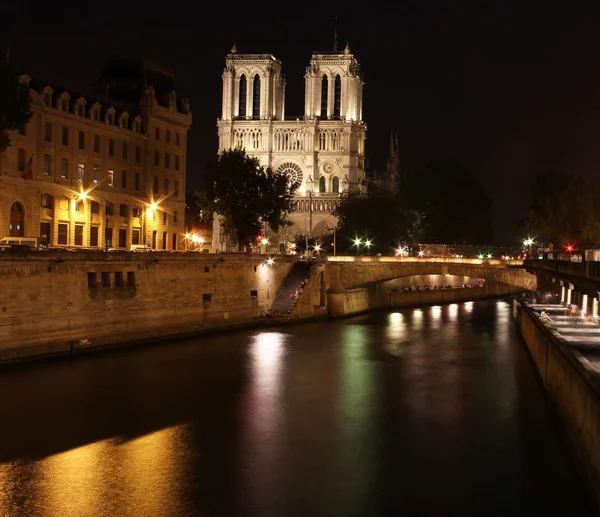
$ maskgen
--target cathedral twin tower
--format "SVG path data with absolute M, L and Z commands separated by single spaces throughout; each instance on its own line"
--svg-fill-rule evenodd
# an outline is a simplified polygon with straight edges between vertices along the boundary
M 287 174 L 291 181 L 298 182 L 296 210 L 290 217 L 294 223 L 293 233 L 317 236 L 335 224 L 335 219 L 330 214 L 338 203 L 340 194 L 347 189 L 360 186 L 365 182 L 364 155 L 366 126 L 362 119 L 363 83 L 358 63 L 347 45 L 343 51 L 314 52 L 305 73 L 305 107 L 303 116 L 285 117 L 285 79 L 280 61 L 270 54 L 240 54 L 234 46 L 227 56 L 223 76 L 223 93 L 222 116 L 218 121 L 219 152 L 238 147 L 259 159 L 262 165 Z

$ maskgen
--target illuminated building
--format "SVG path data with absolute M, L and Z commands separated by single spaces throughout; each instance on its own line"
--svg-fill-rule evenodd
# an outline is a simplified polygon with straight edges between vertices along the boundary
M 51 246 L 129 249 L 129 245 L 146 243 L 155 249 L 183 249 L 184 243 L 187 133 L 192 119 L 188 101 L 178 96 L 174 78 L 170 71 L 148 61 L 114 59 L 108 62 L 92 94 L 80 94 L 22 75 L 19 80 L 30 87 L 32 117 L 27 125 L 11 135 L 11 145 L 0 159 L 0 236 L 36 236 Z
M 336 224 L 336 220 L 331 214 L 339 202 L 340 194 L 347 189 L 363 187 L 365 178 L 364 161 L 366 126 L 362 119 L 363 83 L 358 63 L 347 44 L 344 50 L 314 52 L 305 73 L 305 107 L 303 116 L 288 117 L 285 113 L 285 81 L 281 62 L 271 54 L 242 54 L 234 47 L 226 57 L 223 78 L 222 117 L 218 120 L 219 152 L 237 147 L 258 158 L 263 166 L 286 173 L 291 180 L 299 184 L 296 196 L 296 209 L 291 215 L 293 226 L 290 233 L 314 236 L 321 235 Z M 224 243 L 216 218 L 213 233 L 213 247 Z

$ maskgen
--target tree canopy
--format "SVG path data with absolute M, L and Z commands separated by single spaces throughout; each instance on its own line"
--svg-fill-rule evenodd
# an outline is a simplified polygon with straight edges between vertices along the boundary
M 600 242 L 600 213 L 597 203 L 600 198 L 600 185 L 580 175 L 565 172 L 549 171 L 536 175 L 534 182 L 530 188 L 531 203 L 526 217 L 522 223 L 531 236 L 536 236 L 538 240 L 545 240 L 560 248 L 568 243 L 589 244 Z
M 13 65 L 7 60 L 0 63 L 0 153 L 3 153 L 10 145 L 10 136 L 9 131 L 16 130 L 27 123 L 31 117 L 30 105 L 31 105 L 29 88 L 25 85 L 19 83 L 17 72 Z
M 260 165 L 259 160 L 246 154 L 243 149 L 225 150 L 219 155 L 216 166 L 208 171 L 208 176 L 204 186 L 203 198 L 208 205 L 207 209 L 221 216 L 222 227 L 225 235 L 242 246 L 247 246 L 255 240 L 257 235 L 261 233 L 263 224 L 267 223 L 275 233 L 286 220 L 286 216 L 293 208 L 292 197 L 298 185 L 291 184 L 287 175 L 273 171 Z
M 412 222 L 414 236 L 423 242 L 432 242 L 454 244 L 477 244 L 492 241 L 492 204 L 481 186 L 463 165 L 450 161 L 434 161 L 416 169 L 403 183 L 401 191 L 402 202 L 407 212 L 407 216 Z
M 360 239 L 364 242 L 368 240 L 371 244 L 369 252 L 388 254 L 405 239 L 407 232 L 407 217 L 397 197 L 391 193 L 378 190 L 372 187 L 366 192 L 355 190 L 350 190 L 343 196 L 339 205 L 333 213 L 338 219 L 337 235 L 336 240 L 338 252 L 355 249 L 354 239 Z

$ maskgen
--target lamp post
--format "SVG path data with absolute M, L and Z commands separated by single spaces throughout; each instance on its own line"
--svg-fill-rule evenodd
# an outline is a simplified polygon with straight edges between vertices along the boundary
M 333 231 L 333 244 L 332 242 L 333 250 L 333 256 L 336 256 L 336 231 L 337 227 L 330 227 L 326 229 L 328 230 L 326 231 Z
M 534 242 L 535 241 L 531 238 L 529 238 L 525 240 L 524 239 L 523 244 L 527 247 L 528 257 L 530 260 L 531 258 L 531 247 Z
M 362 241 L 358 238 L 357 237 L 354 241 L 354 245 L 356 246 L 356 255 L 360 254 L 359 253 L 359 248 Z

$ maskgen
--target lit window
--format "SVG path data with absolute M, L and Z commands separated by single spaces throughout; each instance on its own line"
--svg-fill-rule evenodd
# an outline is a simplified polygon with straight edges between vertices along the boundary
M 112 170 L 108 170 L 107 172 L 108 182 L 108 186 L 113 187 L 114 185 L 114 171 Z
M 78 181 L 82 182 L 84 181 L 85 173 L 85 164 L 83 163 L 78 163 L 77 170 L 77 179 Z

